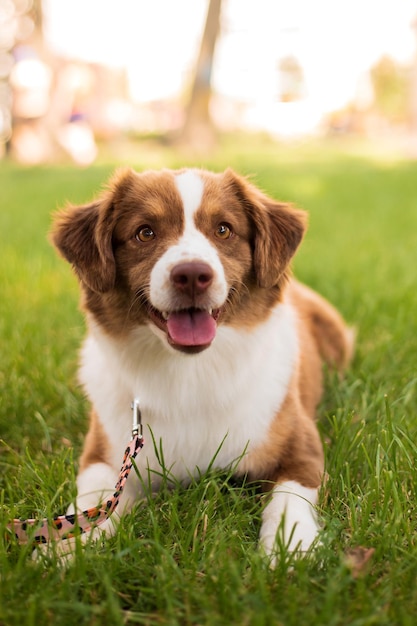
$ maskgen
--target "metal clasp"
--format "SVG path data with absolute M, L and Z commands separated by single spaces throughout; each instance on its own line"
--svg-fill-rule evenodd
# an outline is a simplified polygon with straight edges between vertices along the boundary
M 143 429 L 141 419 L 141 412 L 139 406 L 139 399 L 135 398 L 132 403 L 131 407 L 133 412 L 132 419 L 132 436 L 137 436 L 138 434 L 139 438 L 143 438 Z

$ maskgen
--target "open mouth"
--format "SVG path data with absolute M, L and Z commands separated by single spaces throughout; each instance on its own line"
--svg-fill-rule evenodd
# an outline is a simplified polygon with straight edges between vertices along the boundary
M 217 322 L 222 309 L 214 309 L 210 310 L 191 307 L 186 309 L 163 313 L 149 305 L 148 308 L 149 316 L 156 326 L 167 333 L 169 343 L 175 348 L 182 351 L 192 353 L 200 352 L 209 346 L 215 337 L 217 329 Z

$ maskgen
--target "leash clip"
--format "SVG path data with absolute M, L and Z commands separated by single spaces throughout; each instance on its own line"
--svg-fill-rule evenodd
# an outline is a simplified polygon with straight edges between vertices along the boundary
M 135 398 L 132 403 L 131 407 L 133 412 L 132 419 L 132 436 L 138 436 L 141 440 L 143 437 L 143 430 L 141 418 L 141 412 L 139 406 L 139 399 Z

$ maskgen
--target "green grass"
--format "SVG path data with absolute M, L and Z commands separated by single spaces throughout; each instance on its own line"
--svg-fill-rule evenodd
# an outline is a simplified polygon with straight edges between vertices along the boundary
M 320 410 L 320 428 L 325 445 L 328 479 L 321 494 L 320 511 L 325 530 L 322 546 L 313 558 L 292 563 L 282 558 L 274 572 L 267 568 L 256 550 L 262 501 L 255 489 L 230 482 L 225 475 L 207 475 L 186 489 L 165 490 L 137 507 L 110 541 L 78 551 L 73 566 L 64 572 L 52 552 L 45 561 L 31 562 L 30 549 L 5 542 L 3 527 L 9 518 L 62 513 L 74 496 L 74 468 L 85 432 L 87 407 L 76 382 L 77 350 L 85 329 L 78 308 L 78 287 L 69 267 L 57 257 L 46 239 L 52 212 L 67 201 L 83 202 L 96 193 L 115 165 L 109 161 L 85 170 L 63 167 L 20 168 L 8 163 L 0 163 L 0 399 L 0 622 L 1 626 L 52 624 L 246 625 L 299 624 L 393 625 L 414 624 L 417 611 L 417 372 L 416 367 L 417 341 L 417 163 L 316 144 L 282 146 L 248 137 L 226 142 L 211 159 L 184 158 L 166 149 L 143 145 L 128 160 L 136 168 L 194 165 L 221 169 L 229 165 L 246 174 L 270 194 L 303 207 L 310 212 L 310 229 L 294 266 L 299 277 L 331 299 L 358 330 L 358 346 L 353 366 L 341 384 L 330 375 Z M 346 552 L 359 546 L 376 550 L 359 577 L 347 565 Z

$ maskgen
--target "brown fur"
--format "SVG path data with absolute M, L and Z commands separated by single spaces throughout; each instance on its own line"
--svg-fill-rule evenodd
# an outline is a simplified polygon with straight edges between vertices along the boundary
M 99 420 L 96 412 L 93 409 L 90 414 L 90 423 L 88 432 L 84 444 L 83 452 L 80 458 L 80 469 L 81 471 L 93 463 L 108 463 L 109 461 L 111 445 L 107 437 Z

